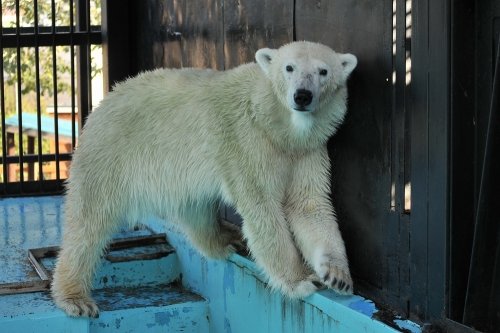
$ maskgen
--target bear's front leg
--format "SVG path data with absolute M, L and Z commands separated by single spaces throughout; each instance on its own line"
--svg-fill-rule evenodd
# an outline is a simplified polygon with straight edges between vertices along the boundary
M 281 204 L 270 198 L 256 201 L 250 199 L 255 197 L 250 195 L 243 198 L 237 206 L 238 212 L 243 216 L 243 235 L 247 239 L 248 247 L 257 264 L 263 268 L 269 279 L 269 285 L 273 288 L 280 290 L 283 294 L 291 298 L 305 297 L 316 291 L 321 285 L 316 275 L 305 264 L 295 244 L 285 219 Z
M 287 191 L 285 206 L 286 217 L 298 246 L 306 260 L 324 284 L 342 294 L 351 294 L 353 290 L 353 283 L 350 272 L 344 242 L 340 233 L 333 209 L 329 199 L 330 187 L 329 162 L 326 148 L 316 152 L 312 153 L 298 160 L 294 166 L 292 180 Z

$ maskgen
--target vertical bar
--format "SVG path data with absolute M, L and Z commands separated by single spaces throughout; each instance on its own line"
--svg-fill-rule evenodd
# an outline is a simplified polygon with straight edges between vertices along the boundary
M 8 176 L 8 165 L 6 160 L 7 154 L 7 140 L 5 126 L 5 98 L 4 75 L 3 47 L 1 43 L 2 39 L 0 37 L 0 50 L 1 54 L 0 65 L 0 92 L 1 96 L 0 107 L 1 118 L 2 134 L 2 151 L 3 183 L 5 184 L 9 181 Z M 3 19 L 0 15 L 0 27 L 3 36 Z M 2 1 L 0 0 L 0 9 L 3 9 Z
M 435 1 L 427 0 L 425 1 L 414 1 L 412 12 L 414 34 L 412 40 L 412 61 L 411 94 L 412 102 L 411 125 L 411 181 L 412 187 L 411 228 L 411 270 L 412 310 L 422 318 L 439 318 L 445 310 L 446 280 L 447 231 L 449 203 L 448 190 L 449 166 L 448 156 L 449 138 L 448 133 L 450 72 L 449 71 L 449 0 Z
M 484 155 L 482 157 L 482 166 L 479 184 L 479 192 L 475 221 L 473 244 L 463 318 L 465 324 L 476 326 L 483 330 L 487 330 L 487 323 L 492 325 L 493 317 L 489 317 L 488 306 L 492 301 L 494 282 L 493 277 L 499 263 L 495 262 L 494 249 L 499 247 L 498 238 L 500 231 L 494 206 L 499 195 L 500 179 L 496 174 L 500 164 L 500 157 L 498 150 L 500 139 L 500 129 L 498 116 L 500 89 L 500 37 L 497 43 L 497 53 L 493 63 L 493 80 L 491 92 L 491 99 L 486 132 Z
M 476 66 L 470 64 L 476 64 L 476 52 L 475 47 L 470 47 L 475 43 L 477 24 L 474 24 L 473 30 L 467 22 L 473 22 L 477 14 L 475 1 L 461 1 L 453 0 L 451 4 L 452 22 L 451 63 L 452 61 L 451 83 L 450 146 L 450 212 L 448 272 L 448 298 L 447 317 L 458 322 L 462 322 L 467 284 L 467 279 L 470 263 L 474 229 L 474 171 L 475 122 L 474 118 L 476 93 L 475 89 L 476 71 Z
M 53 38 L 52 45 L 52 72 L 53 78 L 54 100 L 54 130 L 55 152 L 56 176 L 56 180 L 59 181 L 60 179 L 59 143 L 58 122 L 58 98 L 57 75 L 57 51 L 55 39 L 56 31 L 55 23 L 56 21 L 55 0 L 51 0 L 52 26 L 52 34 Z
M 15 5 L 16 9 L 16 48 L 17 81 L 17 95 L 18 117 L 18 141 L 19 163 L 20 183 L 21 193 L 23 188 L 24 176 L 23 149 L 23 136 L 22 113 L 22 88 L 21 79 L 22 81 L 21 72 L 21 58 L 20 35 L 20 11 L 19 0 L 17 0 Z
M 429 1 L 429 40 L 428 53 L 429 83 L 428 98 L 429 102 L 428 119 L 428 141 L 429 157 L 428 164 L 429 168 L 428 175 L 428 226 L 427 230 L 428 258 L 428 317 L 438 318 L 445 311 L 446 281 L 446 268 L 448 245 L 447 231 L 449 219 L 449 154 L 450 76 L 450 0 Z
M 84 124 L 89 112 L 89 69 L 89 45 L 90 39 L 87 33 L 87 40 L 85 45 L 80 45 L 77 50 L 77 69 L 78 91 L 78 105 L 79 115 L 80 131 Z M 87 5 L 89 2 L 85 0 L 77 0 L 77 31 L 83 32 L 88 30 L 89 25 L 87 21 Z
M 391 144 L 391 207 L 393 223 L 398 223 L 395 227 L 388 229 L 386 245 L 392 256 L 398 257 L 398 268 L 388 270 L 390 279 L 388 283 L 393 286 L 393 290 L 398 290 L 400 306 L 403 310 L 408 311 L 408 304 L 410 297 L 410 276 L 408 256 L 410 249 L 410 229 L 409 217 L 405 211 L 406 200 L 405 193 L 405 166 L 408 162 L 410 156 L 406 148 L 405 141 L 407 134 L 406 124 L 409 117 L 407 107 L 409 94 L 408 90 L 409 84 L 407 80 L 406 63 L 409 46 L 406 40 L 408 31 L 406 10 L 409 0 L 393 0 L 392 55 L 393 66 L 392 71 L 392 86 L 393 100 Z M 389 262 L 388 266 L 395 266 Z
M 76 133 L 75 122 L 76 118 L 75 105 L 75 60 L 74 62 L 75 54 L 73 37 L 74 33 L 74 0 L 69 0 L 70 14 L 70 63 L 71 97 L 71 120 L 72 142 L 72 151 L 74 151 L 76 144 Z
M 428 296 L 428 240 L 427 236 L 428 224 L 428 197 L 429 193 L 428 174 L 429 154 L 428 147 L 428 112 L 429 108 L 428 93 L 428 84 L 429 80 L 427 68 L 428 48 L 428 34 L 429 4 L 430 0 L 416 1 L 413 8 L 413 29 L 418 32 L 412 41 L 414 75 L 412 79 L 411 91 L 413 102 L 413 112 L 411 116 L 411 143 L 414 148 L 411 153 L 411 161 L 414 171 L 411 176 L 412 190 L 412 205 L 410 235 L 410 253 L 411 257 L 410 268 L 410 289 L 412 293 L 411 298 L 410 311 L 421 318 L 425 318 L 428 312 L 427 302 Z
M 411 63 L 412 59 L 411 52 L 411 46 L 413 30 L 412 12 L 414 0 L 405 0 L 405 17 L 404 21 L 405 25 L 404 46 L 405 54 L 405 75 L 404 98 L 404 129 L 403 148 L 404 152 L 403 163 L 403 193 L 404 213 L 408 215 L 411 211 L 411 115 L 411 110 L 412 106 L 411 99 L 411 78 L 412 72 Z
M 36 91 L 36 99 L 37 121 L 37 135 L 38 157 L 38 175 L 39 185 L 40 191 L 42 191 L 43 185 L 43 175 L 42 152 L 42 136 L 41 113 L 41 101 L 40 94 L 41 96 L 40 77 L 40 66 L 39 47 L 38 36 L 39 32 L 38 11 L 38 0 L 34 0 L 34 22 L 35 44 L 35 69 Z
M 27 153 L 30 154 L 34 154 L 35 142 L 35 137 L 28 135 L 27 140 Z M 29 164 L 28 162 L 28 180 L 33 182 L 35 173 L 34 172 L 34 162 L 30 162 Z
M 405 182 L 404 175 L 404 168 L 406 157 L 404 141 L 406 116 L 405 111 L 405 59 L 406 47 L 404 40 L 406 31 L 405 26 L 405 0 L 393 0 L 394 21 L 393 34 L 393 66 L 392 81 L 393 98 L 392 135 L 391 139 L 392 143 L 391 151 L 392 159 L 391 180 L 392 184 L 391 195 L 391 210 L 395 211 L 399 213 L 403 213 L 405 204 L 404 191 L 404 186 Z
M 15 154 L 15 134 L 13 133 L 7 133 L 7 143 L 8 155 L 10 156 L 14 156 Z M 15 183 L 16 175 L 14 167 L 15 166 L 9 166 L 8 170 L 9 176 L 8 175 L 9 180 L 14 180 Z
M 92 0 L 87 0 L 86 13 L 86 21 L 88 26 L 87 29 L 87 49 L 88 54 L 87 59 L 88 65 L 88 94 L 89 112 L 91 111 L 93 107 L 92 102 L 92 60 L 91 62 L 92 56 L 90 38 L 91 30 L 92 28 L 91 23 L 91 19 L 90 14 L 91 8 L 90 1 Z

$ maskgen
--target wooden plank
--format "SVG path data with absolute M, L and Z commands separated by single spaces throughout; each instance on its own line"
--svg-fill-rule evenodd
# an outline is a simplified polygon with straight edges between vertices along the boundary
M 476 206 L 474 237 L 471 261 L 463 319 L 467 325 L 477 327 L 483 331 L 495 331 L 500 323 L 500 305 L 498 298 L 500 291 L 498 282 L 500 257 L 500 246 L 498 242 L 500 231 L 495 205 L 500 194 L 500 178 L 496 172 L 500 167 L 500 156 L 498 148 L 500 143 L 500 120 L 498 116 L 500 93 L 500 38 L 499 38 L 494 64 L 492 89 L 491 93 L 486 140 L 483 156 L 478 156 L 483 162 L 480 178 L 477 180 L 479 184 L 479 194 Z
M 137 38 L 139 68 L 144 69 L 163 67 L 173 68 L 188 67 L 223 69 L 222 10 L 222 0 L 202 1 L 148 0 L 137 4 L 139 16 Z
M 448 199 L 448 167 L 449 163 L 448 158 L 448 129 L 450 85 L 449 72 L 449 25 L 450 11 L 445 1 L 423 1 L 414 3 L 413 14 L 413 22 L 414 36 L 412 42 L 412 116 L 411 121 L 412 143 L 412 173 L 411 177 L 412 189 L 411 233 L 411 285 L 412 295 L 409 311 L 423 319 L 439 318 L 445 310 L 445 299 L 447 252 L 447 229 L 449 204 Z
M 180 40 L 175 34 L 171 34 L 170 31 L 176 31 L 175 27 L 178 25 L 172 1 L 166 0 L 145 0 L 136 3 L 137 21 L 137 29 L 136 36 L 137 52 L 136 54 L 138 70 L 148 70 L 160 67 L 181 67 L 182 61 L 182 55 L 180 51 Z M 165 46 L 168 45 L 168 52 L 165 56 Z
M 449 290 L 449 306 L 447 310 L 448 318 L 457 321 L 462 321 L 470 262 L 473 236 L 474 232 L 474 202 L 473 198 L 474 188 L 474 143 L 475 81 L 475 66 L 469 66 L 475 62 L 475 49 L 469 46 L 474 44 L 476 30 L 471 28 L 469 24 L 470 18 L 475 16 L 475 3 L 471 1 L 452 1 L 451 45 L 452 63 L 452 74 L 450 127 L 450 162 L 451 166 L 450 175 L 450 227 Z
M 428 151 L 429 146 L 428 129 L 428 70 L 427 66 L 428 44 L 428 24 L 429 1 L 422 1 L 414 4 L 412 9 L 414 36 L 412 43 L 412 96 L 413 100 L 411 122 L 412 142 L 412 173 L 411 177 L 412 189 L 411 241 L 411 283 L 412 297 L 410 307 L 410 311 L 420 317 L 425 317 L 427 310 L 426 298 L 428 289 L 428 269 L 427 265 L 428 253 L 427 233 L 428 229 L 428 204 L 427 199 L 429 194 L 428 173 L 429 158 Z
M 51 281 L 47 280 L 41 280 L 37 281 L 21 282 L 1 284 L 0 287 L 0 295 L 7 295 L 24 293 L 28 293 L 46 291 L 50 290 L 50 285 Z
M 104 0 L 102 3 L 102 23 L 101 27 L 103 39 L 102 47 L 103 53 L 103 70 L 104 88 L 105 92 L 109 92 L 116 83 L 124 80 L 128 77 L 134 74 L 132 67 L 132 53 L 131 36 L 133 32 L 133 26 L 130 21 L 132 4 L 132 0 Z
M 276 48 L 293 40 L 293 26 L 294 0 L 230 0 L 224 2 L 224 58 L 225 68 L 231 68 L 247 62 L 252 62 L 256 51 L 263 47 Z
M 428 135 L 428 154 L 429 158 L 428 173 L 428 197 L 424 199 L 428 204 L 427 250 L 428 286 L 426 298 L 427 304 L 426 318 L 439 318 L 444 313 L 446 304 L 445 298 L 447 285 L 446 280 L 448 258 L 447 249 L 447 231 L 449 219 L 449 161 L 448 152 L 449 148 L 450 80 L 450 35 L 449 31 L 450 23 L 450 14 L 449 1 L 429 1 L 429 39 L 427 60 L 428 72 Z M 419 228 L 416 223 L 414 229 Z M 419 298 L 416 302 L 423 302 Z M 426 129 L 421 127 L 420 132 Z M 415 72 L 420 71 L 416 67 Z M 417 272 L 422 273 L 424 269 Z M 418 250 L 422 250 L 419 246 Z
M 223 69 L 223 11 L 222 0 L 212 0 L 210 1 L 202 0 L 196 1 L 184 1 L 184 10 L 182 14 L 177 14 L 182 21 L 182 23 L 174 33 L 181 33 L 181 48 L 183 56 L 183 67 L 189 67 Z

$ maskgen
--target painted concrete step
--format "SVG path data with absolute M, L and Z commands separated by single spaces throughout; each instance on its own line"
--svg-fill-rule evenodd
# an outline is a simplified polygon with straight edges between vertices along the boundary
M 180 270 L 177 256 L 174 249 L 165 240 L 165 235 L 146 235 L 148 236 L 116 238 L 111 245 L 116 247 L 117 244 L 124 243 L 135 242 L 138 238 L 144 240 L 151 236 L 158 240 L 163 241 L 144 245 L 141 243 L 129 245 L 125 248 L 112 249 L 104 257 L 96 273 L 93 284 L 95 289 L 124 286 L 137 286 L 170 283 L 180 279 Z M 47 270 L 48 274 L 52 274 L 55 264 L 55 256 L 49 256 L 39 260 L 42 266 Z
M 123 250 L 117 252 L 113 251 L 110 255 L 106 256 L 97 272 L 94 282 L 94 287 L 97 289 L 124 286 L 139 286 L 170 283 L 179 280 L 181 275 L 178 258 L 173 248 L 167 244 L 163 244 Z M 153 257 L 150 259 L 134 259 L 133 254 L 141 251 L 141 255 L 149 254 Z
M 6 295 L 1 297 L 0 306 L 0 332 L 34 332 L 38 333 L 67 332 L 90 332 L 94 333 L 117 332 L 184 332 L 203 333 L 209 331 L 208 312 L 207 302 L 197 294 L 187 291 L 175 284 L 163 284 L 152 286 L 102 288 L 94 291 L 93 295 L 101 310 L 100 317 L 95 319 L 83 318 L 70 318 L 55 306 L 47 292 L 42 292 L 26 294 Z
M 39 197 L 29 198 L 4 199 L 0 201 L 0 235 L 0 261 L 2 265 L 0 272 L 0 295 L 14 291 L 19 291 L 20 286 L 25 291 L 38 291 L 44 290 L 49 284 L 48 280 L 41 279 L 28 258 L 28 251 L 35 253 L 41 253 L 39 263 L 46 268 L 49 277 L 55 261 L 53 248 L 61 243 L 62 232 L 63 202 L 62 197 Z M 98 271 L 94 284 L 98 288 L 118 286 L 125 286 L 144 285 L 156 283 L 169 283 L 179 278 L 179 268 L 174 251 L 168 244 L 160 243 L 147 244 L 139 242 L 139 246 L 127 249 L 121 248 L 116 248 L 108 254 Z M 125 229 L 114 235 L 113 239 L 132 238 L 136 240 L 145 237 L 158 237 L 151 229 L 143 225 L 131 229 Z M 38 252 L 34 249 L 45 249 L 53 255 L 45 255 L 43 250 Z

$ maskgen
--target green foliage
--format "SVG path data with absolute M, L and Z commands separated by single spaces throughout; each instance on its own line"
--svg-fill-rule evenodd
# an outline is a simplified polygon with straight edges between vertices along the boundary
M 50 47 L 39 47 L 39 79 L 41 95 L 53 96 L 54 92 L 69 92 L 70 86 L 68 81 L 62 78 L 70 72 L 70 46 L 58 46 L 55 51 Z M 18 68 L 17 69 L 18 60 L 21 65 L 21 91 L 23 95 L 37 90 L 36 73 L 36 52 L 35 47 L 26 47 L 20 49 L 19 55 L 16 49 L 10 48 L 4 49 L 3 57 L 4 61 L 5 84 L 15 86 L 17 82 Z M 53 20 L 56 26 L 70 26 L 70 10 L 69 1 L 54 1 L 54 8 L 55 16 L 52 15 L 52 2 L 48 0 L 39 0 L 37 4 L 39 26 L 52 26 Z M 35 27 L 35 9 L 33 0 L 19 0 L 19 26 L 24 27 Z M 100 0 L 92 1 L 91 12 L 91 21 L 100 22 Z M 16 0 L 3 0 L 2 5 L 3 13 L 16 13 Z M 91 75 L 92 79 L 103 70 L 92 61 Z M 55 56 L 57 79 L 57 87 L 54 86 L 52 71 Z M 4 25 L 11 28 L 16 26 L 16 19 L 4 20 Z M 95 50 L 101 46 L 92 45 L 92 50 Z
M 5 79 L 6 85 L 17 85 L 17 70 L 18 56 L 21 66 L 21 92 L 23 95 L 36 90 L 37 87 L 36 82 L 35 48 L 21 48 L 19 56 L 16 49 L 4 49 L 4 70 L 6 74 Z M 54 54 L 52 48 L 43 47 L 39 49 L 39 72 L 40 94 L 52 96 L 54 93 L 54 87 L 52 71 L 53 61 Z M 61 74 L 70 72 L 70 65 L 67 60 L 62 57 L 57 51 L 56 53 L 56 73 Z M 57 92 L 66 91 L 70 88 L 68 83 L 58 79 L 57 82 Z M 64 47 L 66 53 L 69 53 L 69 47 Z
M 69 13 L 70 7 L 68 1 L 54 1 L 54 6 L 55 18 L 52 17 L 52 1 L 48 0 L 37 0 L 38 20 L 39 26 L 46 25 L 51 25 L 53 20 L 55 20 L 55 26 L 62 25 L 68 26 L 70 22 L 70 17 Z M 19 15 L 20 21 L 20 26 L 35 26 L 35 8 L 33 0 L 19 0 L 19 7 L 20 11 Z M 16 0 L 3 0 L 2 5 L 3 9 L 15 13 L 16 11 Z M 12 22 L 9 26 L 15 27 L 16 22 Z
M 36 93 L 39 89 L 42 113 L 45 113 L 46 106 L 50 104 L 55 93 L 60 94 L 70 94 L 70 77 L 71 67 L 70 46 L 57 46 L 55 50 L 51 47 L 22 47 L 18 53 L 16 48 L 3 48 L 4 81 L 3 100 L 7 118 L 16 113 L 17 103 L 18 75 L 20 71 L 21 93 L 21 100 L 23 112 L 37 112 L 37 98 Z M 70 1 L 74 1 L 73 11 L 74 17 L 73 24 L 76 24 L 76 0 L 56 0 L 52 9 L 52 0 L 37 0 L 37 26 L 42 27 L 51 27 L 53 23 L 57 26 L 70 26 Z M 18 25 L 23 28 L 35 28 L 35 0 L 19 0 L 19 22 L 17 22 L 16 11 L 16 0 L 1 0 L 3 28 L 14 28 Z M 101 0 L 91 0 L 91 21 L 93 25 L 100 25 L 100 16 Z M 92 60 L 91 77 L 93 78 L 103 71 L 100 65 Z M 50 149 L 50 139 L 42 138 L 42 153 L 48 153 Z M 38 52 L 39 85 L 37 88 L 36 65 L 36 52 Z M 14 145 L 16 155 L 19 151 L 19 138 L 16 133 Z M 57 86 L 54 87 L 53 69 L 54 61 L 56 64 Z M 25 155 L 27 152 L 27 136 L 23 135 L 23 148 Z M 92 44 L 91 49 L 92 53 L 98 52 L 102 46 Z M 0 151 L 3 144 L 0 139 Z M 21 66 L 18 72 L 18 62 Z M 37 142 L 34 150 L 38 149 Z M 76 71 L 76 57 L 74 65 Z M 77 50 L 75 45 L 75 55 Z

